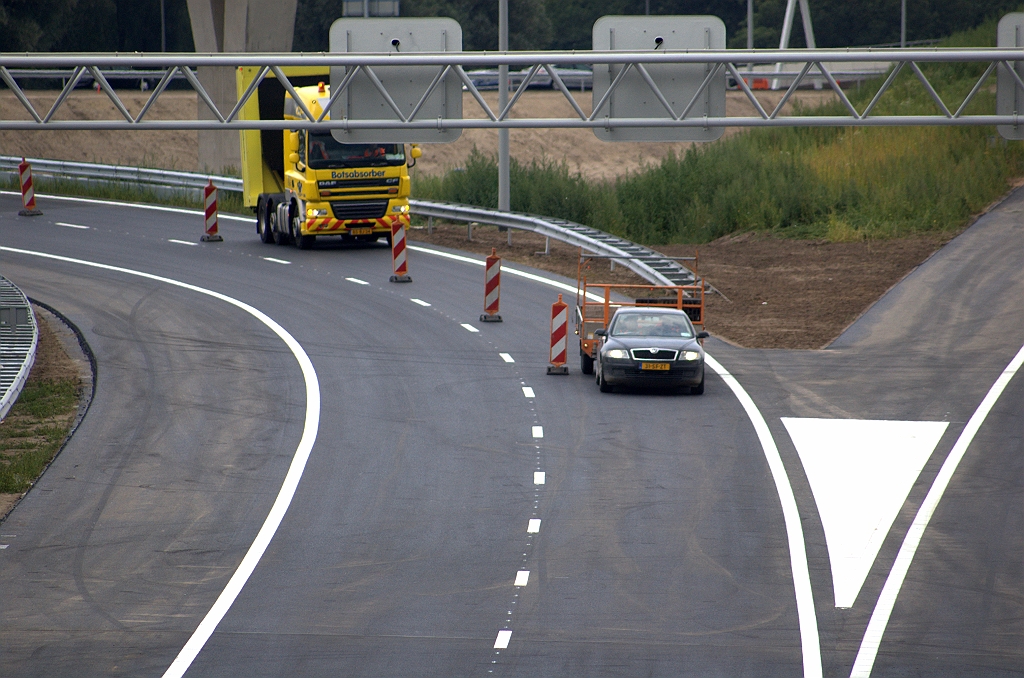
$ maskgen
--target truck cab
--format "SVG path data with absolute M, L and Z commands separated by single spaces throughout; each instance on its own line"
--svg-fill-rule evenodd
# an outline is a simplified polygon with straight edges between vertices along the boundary
M 272 132 L 280 136 L 282 143 L 276 144 L 266 131 L 242 131 L 243 180 L 246 204 L 256 212 L 258 234 L 264 243 L 294 244 L 303 249 L 310 247 L 319 236 L 334 236 L 347 241 L 371 242 L 383 237 L 390 241 L 392 225 L 397 223 L 408 228 L 410 184 L 407 157 L 419 158 L 420 149 L 414 145 L 407 155 L 405 144 L 385 143 L 341 143 L 334 139 L 329 130 L 296 129 Z M 268 77 L 260 86 L 258 97 L 280 95 L 283 106 L 279 119 L 305 121 L 308 113 L 316 120 L 322 116 L 330 98 L 330 86 L 321 80 L 314 85 L 294 87 L 302 106 L 280 85 L 263 89 Z M 261 119 L 270 119 L 273 112 L 262 100 L 253 107 Z M 244 69 L 239 69 L 238 85 L 240 90 L 251 82 L 251 77 L 246 81 Z

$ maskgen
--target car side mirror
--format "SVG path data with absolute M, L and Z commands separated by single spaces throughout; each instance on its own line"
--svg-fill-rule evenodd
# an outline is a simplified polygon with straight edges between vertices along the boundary
M 705 339 L 710 337 L 710 334 L 706 331 L 702 331 L 698 333 L 697 332 L 696 338 L 699 339 Z
M 606 329 L 598 329 L 593 333 L 595 337 L 606 337 L 608 334 Z

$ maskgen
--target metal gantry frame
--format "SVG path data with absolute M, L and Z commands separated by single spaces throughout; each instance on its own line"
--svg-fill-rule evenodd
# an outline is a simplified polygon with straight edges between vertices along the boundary
M 1024 48 L 921 49 L 703 50 L 669 52 L 477 52 L 393 54 L 162 54 L 158 55 L 84 54 L 0 54 L 0 77 L 21 103 L 30 119 L 0 118 L 0 130 L 160 130 L 407 129 L 411 130 L 468 129 L 683 127 L 799 127 L 961 125 L 1019 125 L 1019 113 L 966 115 L 966 109 L 994 72 L 1006 72 L 1018 92 L 1024 92 L 1018 62 L 1024 62 Z M 360 72 L 372 82 L 397 118 L 370 120 L 327 120 L 329 105 L 320 116 L 308 115 L 307 120 L 245 120 L 238 116 L 260 82 L 272 73 L 288 91 L 295 91 L 282 69 L 291 66 L 324 66 L 346 68 L 346 77 L 331 95 L 336 100 Z M 436 69 L 436 76 L 421 97 L 422 102 L 448 77 L 457 77 L 482 112 L 483 118 L 418 118 L 419 106 L 406 116 L 374 70 L 388 66 L 418 66 Z M 934 100 L 937 112 L 932 115 L 872 115 L 876 105 L 901 72 L 909 68 Z M 260 67 L 260 74 L 229 112 L 219 110 L 197 76 L 197 67 Z M 979 63 L 988 65 L 964 101 L 947 106 L 921 69 L 923 63 Z M 157 120 L 146 117 L 173 78 L 183 76 L 214 115 L 212 120 Z M 661 117 L 628 118 L 609 115 L 609 98 L 631 70 L 646 82 L 664 111 Z M 695 113 L 697 103 L 724 70 L 757 112 L 756 116 L 706 117 Z M 102 120 L 67 120 L 56 117 L 69 96 L 88 75 L 111 100 L 121 117 Z M 707 64 L 708 75 L 686 106 L 670 102 L 661 91 L 649 68 L 675 64 Z M 858 112 L 835 77 L 838 68 L 887 62 L 893 66 L 868 105 Z M 612 68 L 616 73 L 611 86 L 587 114 L 558 74 L 561 67 Z M 836 116 L 780 113 L 799 87 L 815 77 L 826 81 L 849 114 Z M 472 80 L 471 70 L 503 65 L 528 71 L 503 108 L 492 109 Z M 552 87 L 562 93 L 575 114 L 564 118 L 529 118 L 529 108 L 516 105 L 541 71 L 550 76 Z M 162 74 L 139 113 L 133 116 L 103 73 L 110 68 L 120 72 L 130 69 Z M 34 70 L 71 73 L 62 90 L 46 112 L 37 111 L 11 71 L 23 76 Z M 778 104 L 769 112 L 757 98 L 748 83 L 754 77 L 778 77 L 752 68 L 757 65 L 770 67 L 780 63 L 798 67 Z

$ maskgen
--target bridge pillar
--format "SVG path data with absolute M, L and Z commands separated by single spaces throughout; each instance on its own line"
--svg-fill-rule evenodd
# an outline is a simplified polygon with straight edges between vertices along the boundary
M 297 0 L 187 0 L 196 53 L 251 52 L 291 52 Z M 199 167 L 201 171 L 220 172 L 227 168 L 241 169 L 240 142 L 238 132 L 218 131 L 199 131 Z M 202 67 L 198 69 L 198 78 L 223 115 L 227 116 L 237 101 L 234 69 L 228 68 Z M 203 120 L 217 119 L 201 99 L 197 104 L 198 119 Z

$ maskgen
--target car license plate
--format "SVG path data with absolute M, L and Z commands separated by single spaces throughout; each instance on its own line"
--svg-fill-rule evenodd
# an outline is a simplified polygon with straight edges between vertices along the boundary
M 356 228 L 351 228 L 349 232 L 353 235 L 371 235 L 373 230 L 372 227 L 358 227 Z
M 670 370 L 670 364 L 663 362 L 642 362 L 641 365 L 641 369 L 643 370 L 666 371 Z

